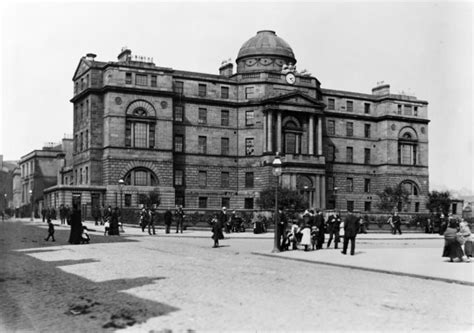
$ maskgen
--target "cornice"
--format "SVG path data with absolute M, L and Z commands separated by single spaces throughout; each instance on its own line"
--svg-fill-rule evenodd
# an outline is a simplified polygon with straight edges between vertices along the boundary
M 427 124 L 431 121 L 429 119 L 406 117 L 398 115 L 390 115 L 374 116 L 370 116 L 363 114 L 347 113 L 343 113 L 331 111 L 324 111 L 324 115 L 327 117 L 350 119 L 369 121 L 374 122 L 378 122 L 388 120 L 393 120 L 406 122 Z

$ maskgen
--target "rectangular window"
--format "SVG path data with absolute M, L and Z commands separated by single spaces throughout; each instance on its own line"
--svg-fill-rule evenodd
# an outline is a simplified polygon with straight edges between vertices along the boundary
M 83 170 L 81 167 L 79 171 L 80 179 L 79 184 L 82 184 L 83 182 Z
M 135 171 L 134 174 L 134 185 L 139 186 L 146 186 L 149 184 L 148 179 L 148 177 L 149 175 L 147 171 Z
M 346 147 L 346 162 L 349 163 L 353 163 L 353 147 Z
M 221 138 L 221 155 L 229 155 L 229 138 Z
M 221 172 L 221 188 L 228 188 L 229 186 L 229 179 L 230 175 L 229 172 Z
M 199 197 L 198 200 L 198 204 L 199 208 L 207 208 L 207 197 Z
M 397 114 L 400 115 L 402 114 L 402 106 L 400 105 L 398 105 Z
M 88 184 L 89 180 L 89 172 L 88 167 L 85 167 L 85 184 Z
M 175 93 L 179 94 L 183 94 L 184 90 L 184 83 L 180 81 L 176 81 L 174 82 L 174 86 L 173 88 Z
M 370 148 L 365 148 L 364 151 L 364 164 L 370 164 L 371 160 L 370 157 L 371 153 Z
M 228 99 L 229 97 L 229 87 L 221 87 L 221 98 L 224 99 Z
M 133 134 L 133 146 L 135 147 L 139 147 L 146 148 L 147 146 L 147 137 L 148 127 L 146 123 L 142 123 L 138 122 L 134 123 Z
M 347 101 L 346 103 L 346 107 L 348 112 L 352 112 L 353 110 L 353 101 Z
M 250 126 L 254 125 L 254 111 L 246 111 L 245 114 L 245 122 L 246 126 Z
M 416 146 L 408 144 L 399 144 L 398 152 L 399 158 L 399 163 L 405 165 L 416 165 Z
M 89 141 L 88 143 L 89 132 L 90 131 L 86 130 L 84 138 L 84 140 L 85 144 L 84 142 L 85 149 L 89 149 L 88 148 Z
M 155 146 L 155 125 L 154 123 L 150 123 L 148 129 L 149 127 L 149 148 L 154 148 Z
M 199 187 L 207 187 L 207 171 L 199 171 L 198 173 L 198 177 Z
M 404 115 L 406 115 L 411 116 L 412 114 L 412 109 L 411 105 L 404 105 Z
M 205 97 L 207 94 L 207 88 L 206 84 L 199 84 L 198 87 L 198 96 L 203 97 Z
M 254 209 L 254 198 L 245 198 L 244 201 L 244 209 Z
M 370 191 L 371 179 L 364 179 L 364 191 L 365 193 L 369 193 Z
M 329 98 L 328 101 L 328 110 L 335 110 L 335 99 Z
M 245 187 L 248 188 L 253 188 L 254 186 L 254 173 L 252 172 L 246 172 L 245 175 Z
M 230 206 L 230 198 L 226 197 L 222 197 L 224 198 L 221 198 L 221 207 L 226 207 L 228 209 Z
M 147 80 L 147 75 L 137 74 L 135 76 L 135 81 L 136 85 L 142 86 L 146 86 L 148 85 Z
M 174 185 L 177 186 L 182 186 L 183 184 L 184 173 L 183 170 L 181 170 L 177 169 L 176 171 L 175 169 Z
M 347 201 L 347 211 L 352 212 L 353 212 L 354 208 L 354 201 Z
M 184 150 L 184 136 L 182 135 L 175 135 L 174 150 L 176 152 L 183 152 Z
M 245 99 L 248 99 L 253 97 L 254 93 L 254 87 L 246 87 L 245 90 Z
M 185 207 L 185 199 L 184 195 L 176 195 L 175 198 L 175 205 L 179 205 L 180 206 Z
M 124 194 L 124 203 L 125 207 L 131 207 L 132 199 L 132 195 L 130 194 Z
M 198 123 L 201 124 L 207 124 L 207 109 L 205 108 L 199 108 L 198 113 Z
M 328 162 L 331 162 L 335 160 L 335 146 L 333 145 L 329 145 L 327 151 L 327 158 Z
M 125 82 L 127 84 L 132 84 L 132 73 L 126 73 Z
M 151 75 L 151 87 L 157 87 L 157 76 L 155 75 Z
M 418 114 L 418 106 L 414 106 L 414 116 L 416 116 L 417 118 Z
M 127 147 L 131 147 L 131 122 L 126 122 L 125 135 L 125 146 Z
M 255 154 L 254 147 L 254 138 L 246 138 L 245 141 L 245 155 L 248 156 L 252 156 Z
M 198 139 L 198 153 L 201 154 L 207 154 L 207 137 L 203 136 L 199 136 Z
M 364 134 L 365 138 L 370 138 L 371 134 L 371 125 L 369 124 L 365 124 L 364 127 Z
M 84 145 L 83 134 L 81 131 L 80 136 L 80 151 L 83 151 L 84 149 Z
M 370 114 L 370 105 L 371 107 L 370 103 L 364 103 L 364 113 L 366 114 Z
M 417 202 L 415 204 L 415 212 L 419 213 L 417 212 L 419 212 L 420 204 L 421 203 Z
M 353 122 L 347 122 L 346 125 L 346 136 L 351 137 L 353 136 Z
M 334 191 L 334 177 L 330 176 L 327 176 L 326 183 L 327 181 L 327 190 L 332 191 Z
M 327 134 L 330 135 L 335 135 L 335 121 L 333 120 L 328 120 L 327 127 Z
M 370 201 L 366 201 L 365 203 L 364 201 L 364 211 L 369 212 L 371 211 L 371 203 Z
M 347 192 L 353 192 L 353 178 L 347 178 Z
M 184 116 L 184 106 L 182 105 L 175 105 L 174 108 L 174 120 L 177 122 L 183 122 Z
M 229 110 L 221 110 L 221 126 L 229 126 Z
M 284 137 L 285 141 L 285 153 L 290 154 L 294 154 L 298 153 L 296 152 L 297 146 L 296 148 L 297 142 L 296 138 L 297 138 L 295 133 L 286 133 Z
M 457 203 L 453 203 L 452 206 L 452 214 L 456 215 L 457 213 Z

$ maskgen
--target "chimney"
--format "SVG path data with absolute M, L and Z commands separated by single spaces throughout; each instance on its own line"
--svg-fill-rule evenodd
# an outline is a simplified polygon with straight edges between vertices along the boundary
M 228 63 L 224 63 L 219 69 L 219 75 L 229 77 L 233 75 L 233 64 L 230 62 L 226 62 Z
M 94 60 L 96 56 L 96 54 L 92 53 L 87 53 L 86 56 L 86 60 L 94 61 Z
M 379 83 L 376 87 L 372 89 L 372 94 L 375 95 L 382 96 L 391 94 L 390 93 L 390 85 L 388 84 Z
M 130 60 L 131 58 L 131 54 L 132 54 L 131 50 L 126 47 L 123 47 L 120 54 L 118 56 L 118 60 L 121 62 L 126 62 Z

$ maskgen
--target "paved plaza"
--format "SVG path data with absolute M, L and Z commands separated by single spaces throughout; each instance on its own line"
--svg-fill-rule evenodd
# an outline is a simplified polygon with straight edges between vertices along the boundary
M 365 234 L 359 236 L 355 256 L 345 256 L 333 248 L 307 252 L 301 250 L 278 253 L 270 253 L 273 246 L 272 234 L 233 233 L 226 236 L 219 249 L 212 249 L 211 231 L 187 230 L 182 234 L 165 234 L 161 227 L 154 237 L 136 227 L 125 225 L 123 235 L 103 237 L 103 228 L 87 222 L 92 239 L 89 245 L 71 245 L 67 243 L 68 227 L 56 225 L 56 243 L 45 242 L 47 223 L 22 220 L 1 223 L 2 266 L 0 280 L 2 302 L 0 327 L 5 331 L 41 331 L 58 332 L 67 330 L 72 332 L 117 330 L 130 332 L 201 331 L 368 331 L 398 331 L 415 330 L 470 331 L 474 328 L 473 287 L 473 263 L 449 263 L 441 254 L 444 240 L 440 235 L 410 234 L 397 235 L 383 234 Z

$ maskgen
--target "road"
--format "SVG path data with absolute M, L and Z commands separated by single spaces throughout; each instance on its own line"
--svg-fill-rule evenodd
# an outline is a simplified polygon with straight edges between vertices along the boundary
M 0 273 L 1 318 L 0 325 L 6 331 L 41 331 L 58 332 L 66 330 L 74 332 L 122 330 L 133 332 L 185 331 L 189 330 L 244 331 L 269 330 L 289 331 L 366 330 L 380 331 L 421 330 L 469 331 L 474 327 L 473 314 L 473 287 L 436 281 L 259 256 L 251 253 L 272 248 L 272 239 L 230 239 L 221 241 L 222 247 L 213 250 L 211 238 L 165 235 L 159 229 L 159 235 L 135 234 L 130 236 L 108 237 L 92 232 L 92 243 L 88 245 L 70 245 L 66 243 L 68 232 L 65 228 L 57 228 L 57 243 L 47 243 L 42 240 L 46 235 L 46 225 L 41 223 L 7 222 L 0 226 L 1 259 L 2 265 Z M 393 247 L 395 251 L 402 246 L 432 247 L 439 252 L 439 244 L 432 241 L 395 241 L 361 242 L 357 248 Z

